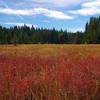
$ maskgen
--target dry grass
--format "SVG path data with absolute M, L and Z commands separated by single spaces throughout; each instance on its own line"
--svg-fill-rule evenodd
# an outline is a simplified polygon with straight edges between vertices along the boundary
M 35 55 L 48 56 L 48 55 L 51 56 L 55 56 L 55 55 L 57 56 L 68 53 L 68 54 L 81 55 L 81 54 L 86 56 L 89 55 L 93 54 L 96 55 L 100 55 L 100 45 L 43 45 L 40 44 L 36 45 L 19 45 L 15 46 L 11 45 L 0 45 L 0 55 L 5 54 L 3 55 L 18 56 L 22 56 L 20 55 L 25 56 L 31 56 L 35 54 Z

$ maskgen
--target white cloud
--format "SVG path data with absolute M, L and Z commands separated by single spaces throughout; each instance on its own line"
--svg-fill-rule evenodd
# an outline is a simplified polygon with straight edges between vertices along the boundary
M 33 24 L 23 23 L 11 22 L 7 22 L 2 24 L 10 25 L 23 26 L 25 25 L 29 27 L 32 27 L 32 25 Z M 37 25 L 33 25 L 36 29 L 38 26 Z
M 70 16 L 66 14 L 65 14 L 62 12 L 54 10 L 50 10 L 43 8 L 35 8 L 33 13 L 36 14 L 42 14 L 46 16 L 51 17 L 57 19 L 72 19 L 74 18 Z
M 97 1 L 87 2 L 82 4 L 83 7 L 100 7 L 100 0 L 95 0 Z
M 0 13 L 6 14 L 19 15 L 36 15 L 41 14 L 46 16 L 49 17 L 57 19 L 72 19 L 74 18 L 62 12 L 54 10 L 50 10 L 45 8 L 40 8 L 26 9 L 20 9 L 22 10 L 18 9 L 4 8 L 0 8 Z
M 100 14 L 100 9 L 97 7 L 93 7 L 89 8 L 83 8 L 78 10 L 70 11 L 70 13 L 75 14 L 77 14 L 85 16 L 91 15 Z
M 11 9 L 10 8 L 7 4 L 7 3 L 1 0 L 0 3 L 3 5 L 5 5 L 3 6 L 7 9 Z M 18 17 L 22 20 L 23 20 L 25 19 L 21 16 L 17 14 Z M 1 8 L 1 10 L 2 10 L 2 9 Z M 5 11 L 4 10 L 4 12 L 5 12 Z
M 47 3 L 58 6 L 68 6 L 75 3 L 79 3 L 81 0 L 33 0 L 34 2 L 41 3 Z
M 76 10 L 68 11 L 73 14 L 77 14 L 85 16 L 91 15 L 100 14 L 100 0 L 97 0 L 95 1 L 90 2 L 92 1 L 88 2 L 86 2 L 81 4 L 81 8 Z
M 30 10 L 20 10 L 8 8 L 0 8 L 0 13 L 6 14 L 19 15 L 17 14 L 22 15 L 28 15 L 32 14 L 32 11 Z

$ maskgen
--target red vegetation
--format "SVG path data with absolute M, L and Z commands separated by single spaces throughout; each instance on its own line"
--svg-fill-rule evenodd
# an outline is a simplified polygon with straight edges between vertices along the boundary
M 21 56 L 19 57 L 0 57 L 0 96 L 1 100 L 100 100 L 100 57 L 98 56 L 90 56 L 81 58 L 73 57 L 66 55 L 62 55 L 64 56 L 56 57 L 38 57 L 40 56 L 26 57 Z

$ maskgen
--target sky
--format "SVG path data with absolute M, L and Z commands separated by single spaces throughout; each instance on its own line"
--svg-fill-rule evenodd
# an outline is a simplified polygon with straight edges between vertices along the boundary
M 47 28 L 51 29 L 55 27 L 56 29 L 61 30 L 59 29 L 67 30 L 73 32 L 80 31 L 84 31 L 85 25 L 88 20 L 89 22 L 89 18 L 92 16 L 99 16 L 100 12 L 100 0 L 0 0 L 0 25 L 7 27 L 14 26 L 14 25 L 21 26 L 25 24 L 30 27 L 33 25 L 34 27 Z

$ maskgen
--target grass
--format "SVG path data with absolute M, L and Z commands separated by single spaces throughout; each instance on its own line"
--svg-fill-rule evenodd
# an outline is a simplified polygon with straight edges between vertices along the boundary
M 40 45 L 19 45 L 15 46 L 11 45 L 0 45 L 0 96 L 1 100 L 100 100 L 100 45 L 48 45 L 47 44 L 43 45 L 39 44 Z
M 2 54 L 6 55 L 19 56 L 23 55 L 30 56 L 35 54 L 38 55 L 46 56 L 47 55 L 52 56 L 56 54 L 57 56 L 68 53 L 72 53 L 77 55 L 81 53 L 87 54 L 86 55 L 86 56 L 90 54 L 92 54 L 96 55 L 96 54 L 100 55 L 100 45 L 47 45 L 49 44 L 45 45 L 47 44 L 43 45 L 39 44 L 37 45 L 19 45 L 15 46 L 11 45 L 0 45 L 0 52 L 1 56 Z

